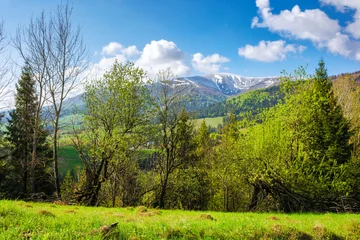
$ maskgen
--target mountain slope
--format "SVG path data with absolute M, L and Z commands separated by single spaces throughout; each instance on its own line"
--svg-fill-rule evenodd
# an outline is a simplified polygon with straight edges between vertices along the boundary
M 214 94 L 218 93 L 218 94 L 226 96 L 232 96 L 237 95 L 250 89 L 264 88 L 275 85 L 279 82 L 279 77 L 247 77 L 226 73 L 219 73 L 217 74 L 212 74 L 203 76 L 185 77 L 175 79 L 180 81 L 187 82 L 197 88 L 201 92 L 210 92 Z
M 266 88 L 258 89 L 241 94 L 230 98 L 225 101 L 219 102 L 206 107 L 202 108 L 197 111 L 197 115 L 199 118 L 212 117 L 210 118 L 227 116 L 229 113 L 233 113 L 237 116 L 241 118 L 248 114 L 256 115 L 261 112 L 265 109 L 272 107 L 282 100 L 283 97 L 279 90 L 280 86 L 273 86 Z

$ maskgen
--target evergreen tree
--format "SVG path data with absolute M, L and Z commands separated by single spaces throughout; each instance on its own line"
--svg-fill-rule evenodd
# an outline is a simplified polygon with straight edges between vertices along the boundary
M 22 187 L 18 191 L 22 193 L 23 197 L 32 192 L 33 193 L 45 190 L 49 185 L 47 181 L 50 175 L 47 175 L 49 167 L 49 162 L 46 156 L 49 154 L 46 140 L 47 132 L 39 125 L 35 127 L 35 113 L 37 101 L 35 82 L 31 76 L 29 66 L 25 66 L 22 71 L 21 79 L 19 81 L 16 86 L 15 105 L 15 109 L 10 114 L 10 119 L 8 119 L 7 134 L 7 138 L 12 145 L 11 164 L 14 168 L 14 172 L 17 173 L 17 180 Z M 38 151 L 37 159 L 33 160 L 32 155 L 34 130 L 39 133 L 36 147 Z
M 351 153 L 351 149 L 349 142 L 351 135 L 349 128 L 349 122 L 345 118 L 340 107 L 337 103 L 336 99 L 332 91 L 332 83 L 327 74 L 324 61 L 320 60 L 314 79 L 314 87 L 313 91 L 308 93 L 312 97 L 308 97 L 308 113 L 309 113 L 306 124 L 304 127 L 306 135 L 302 136 L 305 147 L 308 151 L 308 156 L 310 160 L 318 163 L 322 162 L 327 163 L 331 162 L 335 164 L 339 164 L 344 163 L 350 160 Z

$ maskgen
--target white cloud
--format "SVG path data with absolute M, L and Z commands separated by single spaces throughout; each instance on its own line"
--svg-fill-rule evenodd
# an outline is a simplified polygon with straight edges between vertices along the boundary
M 218 73 L 221 67 L 221 63 L 229 62 L 230 61 L 228 58 L 221 56 L 217 53 L 209 56 L 204 57 L 201 53 L 197 53 L 193 55 L 192 62 L 193 67 L 198 71 L 204 73 Z
M 349 48 L 351 44 L 351 42 L 348 36 L 340 33 L 337 33 L 335 38 L 331 39 L 328 43 L 327 45 L 328 49 L 331 53 L 338 54 L 347 57 L 351 54 L 351 49 Z
M 128 47 L 127 48 L 123 48 L 122 51 L 122 53 L 126 56 L 130 58 L 133 57 L 137 56 L 142 53 L 137 49 L 138 48 L 134 45 Z
M 348 23 L 348 24 L 345 30 L 349 33 L 356 39 L 360 39 L 360 1 L 358 0 L 319 0 L 324 4 L 335 6 L 335 8 L 339 11 L 345 13 L 346 11 L 350 9 L 354 9 L 355 10 L 355 14 L 353 20 L 353 22 Z
M 111 55 L 111 56 L 115 55 L 120 52 L 123 47 L 120 43 L 116 42 L 110 42 L 108 45 L 104 46 L 102 50 L 102 54 Z
M 333 20 L 328 17 L 325 13 L 318 9 L 301 11 L 300 7 L 297 5 L 292 8 L 292 11 L 287 10 L 283 10 L 277 15 L 270 13 L 271 8 L 260 9 L 261 15 L 263 22 L 260 23 L 259 20 L 253 20 L 253 27 L 269 28 L 269 30 L 273 32 L 277 32 L 284 36 L 291 37 L 298 39 L 306 39 L 310 40 L 319 45 L 325 45 L 326 41 L 334 37 L 336 33 L 340 31 L 340 27 L 337 20 Z
M 348 9 L 358 9 L 356 10 L 360 11 L 360 1 L 358 0 L 320 0 L 323 4 L 332 5 L 336 7 L 336 9 L 342 12 L 344 12 Z
M 326 48 L 329 52 L 351 58 L 357 59 L 357 50 L 360 43 L 349 38 L 349 36 L 344 33 L 344 29 L 354 37 L 360 39 L 360 0 L 320 0 L 321 3 L 335 6 L 340 11 L 344 12 L 348 9 L 355 9 L 356 12 L 353 23 L 349 23 L 346 29 L 342 28 L 339 24 L 338 20 L 330 19 L 328 15 L 319 9 L 306 9 L 303 12 L 297 4 L 290 10 L 283 10 L 278 14 L 274 14 L 272 13 L 269 1 L 263 0 L 256 0 L 256 4 L 259 9 L 259 16 L 254 17 L 252 21 L 251 27 L 268 28 L 271 32 L 275 32 L 285 37 L 306 40 L 310 40 L 317 48 Z
M 238 55 L 250 59 L 265 62 L 269 62 L 280 61 L 286 59 L 288 53 L 293 53 L 302 52 L 307 48 L 304 46 L 298 46 L 291 44 L 286 44 L 286 42 L 282 40 L 277 41 L 260 41 L 258 45 L 254 46 L 250 45 L 247 45 L 238 49 Z
M 352 34 L 353 37 L 357 39 L 360 39 L 360 18 L 358 18 L 354 20 L 354 22 L 348 24 L 347 28 L 346 26 L 346 31 L 351 34 Z
M 256 0 L 256 6 L 261 9 L 268 8 L 269 8 L 269 0 Z
M 145 70 L 149 78 L 155 77 L 160 70 L 165 70 L 169 67 L 175 75 L 184 75 L 189 73 L 191 69 L 187 66 L 185 53 L 178 48 L 174 42 L 163 40 L 153 41 L 145 46 L 141 52 L 139 51 L 137 47 L 133 45 L 128 47 L 125 47 L 121 44 L 117 42 L 111 42 L 102 48 L 102 59 L 97 63 L 92 65 L 90 69 L 86 74 L 88 79 L 91 79 L 100 77 L 104 74 L 106 70 L 110 69 L 116 59 L 119 62 L 124 63 L 127 61 L 134 61 L 135 65 Z
M 120 55 L 120 54 L 130 58 L 139 55 L 140 53 L 137 48 L 137 47 L 133 45 L 128 47 L 124 47 L 124 46 L 117 42 L 110 42 L 110 43 L 102 48 L 102 53 L 103 55 L 114 56 Z
M 160 40 L 158 41 L 153 41 L 145 46 L 139 59 L 134 63 L 138 66 L 142 68 L 147 72 L 149 77 L 154 77 L 160 70 L 164 70 L 170 68 L 172 72 L 176 75 L 184 75 L 190 73 L 190 68 L 186 65 L 185 60 L 186 60 L 185 53 L 180 50 L 174 42 L 165 40 Z

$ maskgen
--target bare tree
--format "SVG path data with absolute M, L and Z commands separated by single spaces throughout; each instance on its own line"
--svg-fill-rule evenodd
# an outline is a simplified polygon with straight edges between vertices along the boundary
M 49 65 L 50 53 L 48 43 L 50 36 L 48 23 L 46 21 L 44 12 L 42 12 L 38 18 L 31 18 L 29 25 L 25 27 L 19 27 L 15 37 L 12 42 L 15 47 L 22 58 L 30 67 L 31 77 L 36 81 L 37 95 L 37 103 L 35 111 L 33 131 L 32 148 L 31 173 L 31 183 L 32 191 L 35 191 L 35 172 L 36 166 L 40 163 L 37 158 L 37 148 L 39 137 L 38 127 L 41 122 L 41 113 L 46 100 L 46 84 L 52 76 L 52 70 Z
M 8 43 L 6 39 L 5 33 L 4 30 L 4 22 L 0 20 L 0 102 L 2 102 L 3 104 L 4 99 L 10 92 L 8 88 L 10 84 L 11 84 L 13 80 L 11 72 L 11 67 L 9 63 L 10 57 L 5 54 L 5 48 L 7 47 Z
M 72 90 L 76 87 L 80 74 L 84 72 L 87 67 L 88 61 L 86 48 L 83 42 L 81 34 L 80 27 L 73 28 L 71 23 L 72 7 L 67 3 L 58 5 L 54 13 L 47 19 L 44 12 L 36 19 L 31 19 L 30 24 L 24 28 L 19 28 L 16 37 L 13 41 L 14 45 L 18 50 L 24 61 L 30 65 L 33 75 L 37 82 L 38 88 L 38 98 L 37 119 L 39 119 L 42 112 L 46 109 L 47 119 L 49 118 L 52 126 L 53 160 L 54 179 L 57 196 L 61 197 L 58 167 L 58 151 L 59 121 L 64 105 L 64 101 L 69 95 Z M 33 159 L 35 162 L 36 156 L 36 149 L 33 149 Z M 34 135 L 34 142 L 38 138 Z
M 47 83 L 49 95 L 49 102 L 51 105 L 51 110 L 50 114 L 53 130 L 53 152 L 54 174 L 56 191 L 58 197 L 61 197 L 58 167 L 58 146 L 59 120 L 63 108 L 64 100 L 68 97 L 70 92 L 77 86 L 79 75 L 86 70 L 88 62 L 87 59 L 87 51 L 82 38 L 80 26 L 73 28 L 71 22 L 72 8 L 68 3 L 63 5 L 58 5 L 54 15 L 50 18 L 50 36 L 48 40 L 48 43 L 51 55 L 50 60 L 51 68 L 54 74 Z

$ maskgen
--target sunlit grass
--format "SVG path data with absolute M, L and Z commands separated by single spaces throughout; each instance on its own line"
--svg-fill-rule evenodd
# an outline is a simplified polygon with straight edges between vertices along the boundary
M 66 206 L 54 204 L 29 203 L 21 201 L 0 201 L 0 239 L 100 239 L 104 238 L 113 239 L 343 239 L 360 239 L 360 215 L 354 214 L 298 214 L 246 213 L 198 212 L 194 211 L 166 210 L 148 209 L 144 207 L 132 208 L 95 208 L 79 206 Z M 117 226 L 111 226 L 111 224 L 119 222 Z

